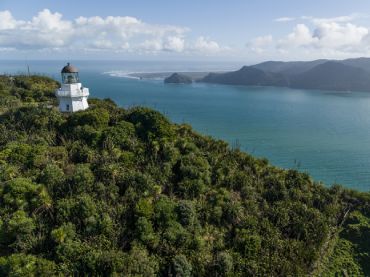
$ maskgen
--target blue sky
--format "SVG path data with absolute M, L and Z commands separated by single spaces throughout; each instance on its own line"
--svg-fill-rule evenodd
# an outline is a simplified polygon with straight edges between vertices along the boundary
M 121 1 L 115 0 L 96 1 L 7 0 L 0 0 L 0 58 L 62 58 L 73 56 L 77 58 L 126 59 L 172 59 L 243 60 L 252 62 L 271 59 L 280 60 L 307 60 L 317 58 L 343 58 L 370 55 L 370 1 L 362 0 L 295 1 L 291 0 L 233 0 L 229 1 L 213 0 L 190 0 L 186 1 L 150 0 Z

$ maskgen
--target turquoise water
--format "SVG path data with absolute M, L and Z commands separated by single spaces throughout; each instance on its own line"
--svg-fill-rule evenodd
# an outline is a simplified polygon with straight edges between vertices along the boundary
M 199 132 L 240 145 L 241 149 L 251 153 L 256 156 L 268 158 L 272 164 L 286 168 L 294 168 L 307 172 L 315 178 L 328 184 L 339 183 L 349 187 L 365 191 L 370 191 L 370 93 L 354 92 L 342 93 L 322 91 L 299 90 L 271 87 L 247 87 L 214 85 L 197 83 L 190 85 L 179 85 L 163 84 L 163 80 L 139 80 L 120 77 L 129 72 L 228 70 L 237 68 L 241 65 L 224 63 L 184 63 L 132 62 L 99 62 L 74 62 L 80 69 L 80 74 L 83 84 L 89 88 L 92 97 L 111 98 L 120 105 L 126 107 L 141 105 L 152 107 L 164 113 L 176 123 L 188 122 Z M 59 70 L 64 65 L 61 61 L 43 62 L 29 62 L 32 71 L 46 74 L 59 78 Z M 24 71 L 24 62 L 15 62 L 7 61 L 0 64 L 0 71 L 15 72 Z

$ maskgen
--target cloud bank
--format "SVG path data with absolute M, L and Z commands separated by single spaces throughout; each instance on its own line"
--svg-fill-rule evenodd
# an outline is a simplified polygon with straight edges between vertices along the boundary
M 357 23 L 363 17 L 359 14 L 354 14 L 328 18 L 318 18 L 310 16 L 282 17 L 274 19 L 274 24 L 280 24 L 286 31 L 285 35 L 269 34 L 263 34 L 249 40 L 245 47 L 242 42 L 231 43 L 232 47 L 223 46 L 218 42 L 206 36 L 194 36 L 189 28 L 181 26 L 147 23 L 135 17 L 127 16 L 112 16 L 102 17 L 98 16 L 86 17 L 81 16 L 73 19 L 65 19 L 62 14 L 45 9 L 34 15 L 31 19 L 25 20 L 15 18 L 10 11 L 0 11 L 0 51 L 5 57 L 18 52 L 35 53 L 40 56 L 45 52 L 62 56 L 71 53 L 93 55 L 97 52 L 103 52 L 112 58 L 115 54 L 140 55 L 157 55 L 194 56 L 227 57 L 233 59 L 300 59 L 323 58 L 340 58 L 370 55 L 370 28 Z
M 209 39 L 202 37 L 193 40 L 187 39 L 187 34 L 191 31 L 185 27 L 169 25 L 159 25 L 146 23 L 134 17 L 126 16 L 110 16 L 103 18 L 98 16 L 92 17 L 79 17 L 72 20 L 64 20 L 62 14 L 56 12 L 54 13 L 47 9 L 43 9 L 29 21 L 15 19 L 10 11 L 0 11 L 0 49 L 31 50 L 50 50 L 61 51 L 65 50 L 90 51 L 129 52 L 142 53 L 150 53 L 169 52 L 178 53 L 195 52 L 211 54 L 216 53 L 222 50 L 218 43 Z
M 257 53 L 273 52 L 291 56 L 293 52 L 297 55 L 302 54 L 302 58 L 309 57 L 346 57 L 364 55 L 370 55 L 370 29 L 353 22 L 360 17 L 357 13 L 352 15 L 329 18 L 317 18 L 308 16 L 304 16 L 297 18 L 282 17 L 274 20 L 278 22 L 287 22 L 301 20 L 301 22 L 295 24 L 291 32 L 282 37 L 272 40 L 271 35 L 264 36 L 256 38 L 247 43 L 248 49 Z

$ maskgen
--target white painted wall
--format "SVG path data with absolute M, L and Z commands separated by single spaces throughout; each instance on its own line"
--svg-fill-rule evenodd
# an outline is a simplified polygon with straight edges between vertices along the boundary
M 59 110 L 62 112 L 74 112 L 87 109 L 89 107 L 88 104 L 87 99 L 89 95 L 89 89 L 82 87 L 82 83 L 74 83 L 72 84 L 62 84 L 62 87 L 55 92 L 56 96 L 59 102 Z

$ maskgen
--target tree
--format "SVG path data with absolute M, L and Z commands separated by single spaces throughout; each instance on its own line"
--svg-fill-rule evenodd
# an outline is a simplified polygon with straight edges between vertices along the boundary
M 140 138 L 147 141 L 159 138 L 172 138 L 174 134 L 173 128 L 168 120 L 163 115 L 158 112 L 151 110 L 147 108 L 142 108 L 138 107 L 131 110 L 127 116 L 127 120 L 135 125 L 136 131 Z
M 154 276 L 157 274 L 159 266 L 157 260 L 153 257 L 149 255 L 147 251 L 139 246 L 134 246 L 130 251 L 128 255 L 126 255 L 125 262 L 125 268 L 123 274 L 127 276 L 146 276 L 144 277 Z
M 35 239 L 33 235 L 36 228 L 35 220 L 31 218 L 22 210 L 18 210 L 12 214 L 9 218 L 5 218 L 3 222 L 0 227 L 0 235 L 1 233 L 0 245 L 9 249 L 17 251 L 26 251 L 31 249 L 34 245 Z
M 24 211 L 31 212 L 36 211 L 34 210 L 43 206 L 47 207 L 51 205 L 52 201 L 49 195 L 44 186 L 40 185 L 34 183 L 28 179 L 24 178 L 16 178 L 2 185 L 2 189 L 0 191 L 0 207 L 7 208 L 15 211 L 19 209 Z
M 220 252 L 219 254 L 218 252 L 215 261 L 215 274 L 218 276 L 233 276 L 233 257 L 227 252 Z
M 190 263 L 188 261 L 185 255 L 176 255 L 172 260 L 171 271 L 173 275 L 173 276 L 182 277 L 188 277 L 192 276 L 192 267 Z
M 57 274 L 57 267 L 54 262 L 41 258 L 36 257 L 32 255 L 28 255 L 20 253 L 21 254 L 13 254 L 7 257 L 0 257 L 0 275 L 3 276 L 38 276 L 42 277 L 53 276 Z

